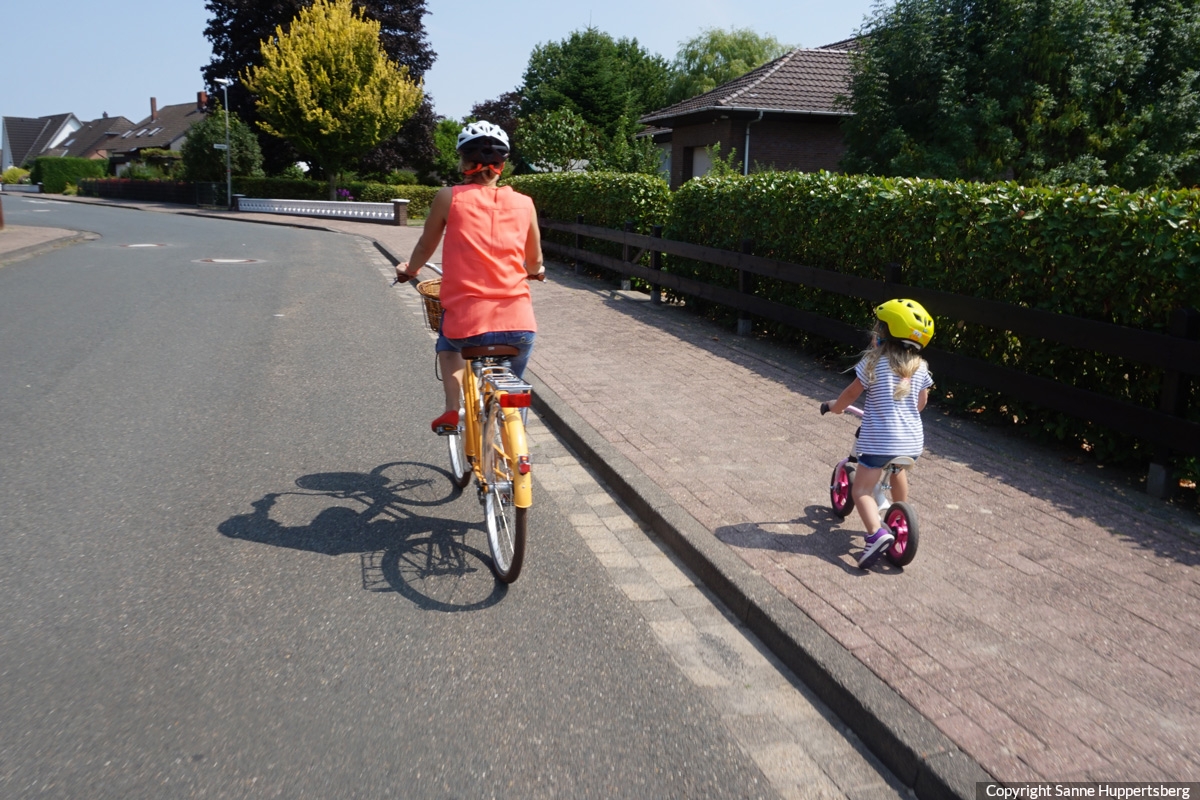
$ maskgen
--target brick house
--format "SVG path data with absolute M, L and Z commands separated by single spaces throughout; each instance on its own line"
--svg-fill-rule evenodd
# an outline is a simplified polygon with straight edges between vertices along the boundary
M 664 168 L 672 188 L 706 173 L 711 166 L 710 147 L 719 143 L 722 159 L 733 152 L 744 174 L 758 166 L 801 171 L 836 170 L 845 147 L 840 123 L 849 113 L 842 101 L 850 87 L 850 53 L 857 41 L 849 40 L 817 48 L 800 48 L 708 92 L 642 116 L 639 121 L 649 127 L 640 135 L 649 136 L 664 150 Z

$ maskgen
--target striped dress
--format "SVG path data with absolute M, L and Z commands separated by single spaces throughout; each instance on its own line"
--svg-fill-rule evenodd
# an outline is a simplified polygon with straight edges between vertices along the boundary
M 856 376 L 866 387 L 863 419 L 857 442 L 857 455 L 898 456 L 918 457 L 923 450 L 923 427 L 917 405 L 919 393 L 933 385 L 932 375 L 926 366 L 921 366 L 911 378 L 911 391 L 899 401 L 893 399 L 893 392 L 900 379 L 892 371 L 885 356 L 876 363 L 874 379 L 868 380 L 864 361 L 860 361 L 856 367 Z

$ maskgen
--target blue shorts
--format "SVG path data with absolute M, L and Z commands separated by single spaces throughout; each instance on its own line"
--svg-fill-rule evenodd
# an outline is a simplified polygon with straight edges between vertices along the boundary
M 856 456 L 858 463 L 865 467 L 873 469 L 882 469 L 889 461 L 899 456 L 885 455 L 862 454 Z M 913 456 L 914 461 L 919 457 Z
M 511 358 L 512 370 L 517 377 L 522 378 L 530 357 L 536 336 L 534 331 L 505 331 L 491 332 L 461 339 L 449 339 L 439 331 L 435 348 L 436 352 L 458 352 L 465 347 L 489 345 L 510 345 L 518 348 L 519 354 Z

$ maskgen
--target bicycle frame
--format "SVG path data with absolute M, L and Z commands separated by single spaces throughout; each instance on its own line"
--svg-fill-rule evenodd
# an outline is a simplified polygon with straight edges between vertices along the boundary
M 892 503 L 890 496 L 891 486 L 891 477 L 903 470 L 912 468 L 916 463 L 913 459 L 905 457 L 898 457 L 883 467 L 880 477 L 874 488 L 874 497 L 881 516 Z

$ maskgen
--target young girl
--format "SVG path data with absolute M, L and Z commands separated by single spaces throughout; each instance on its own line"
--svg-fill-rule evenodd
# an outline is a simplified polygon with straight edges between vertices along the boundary
M 877 320 L 872 336 L 872 341 L 855 368 L 856 378 L 835 400 L 823 405 L 839 415 L 865 391 L 864 413 L 856 447 L 858 465 L 852 487 L 852 498 L 867 531 L 864 549 L 858 560 L 858 567 L 866 569 L 891 547 L 896 537 L 882 524 L 873 491 L 884 465 L 892 458 L 902 456 L 917 458 L 923 450 L 923 429 L 920 417 L 933 382 L 928 365 L 919 353 L 931 340 L 934 330 L 933 319 L 920 304 L 908 299 L 893 299 L 875 308 Z M 898 502 L 907 500 L 907 474 L 902 469 L 892 477 L 892 498 Z

